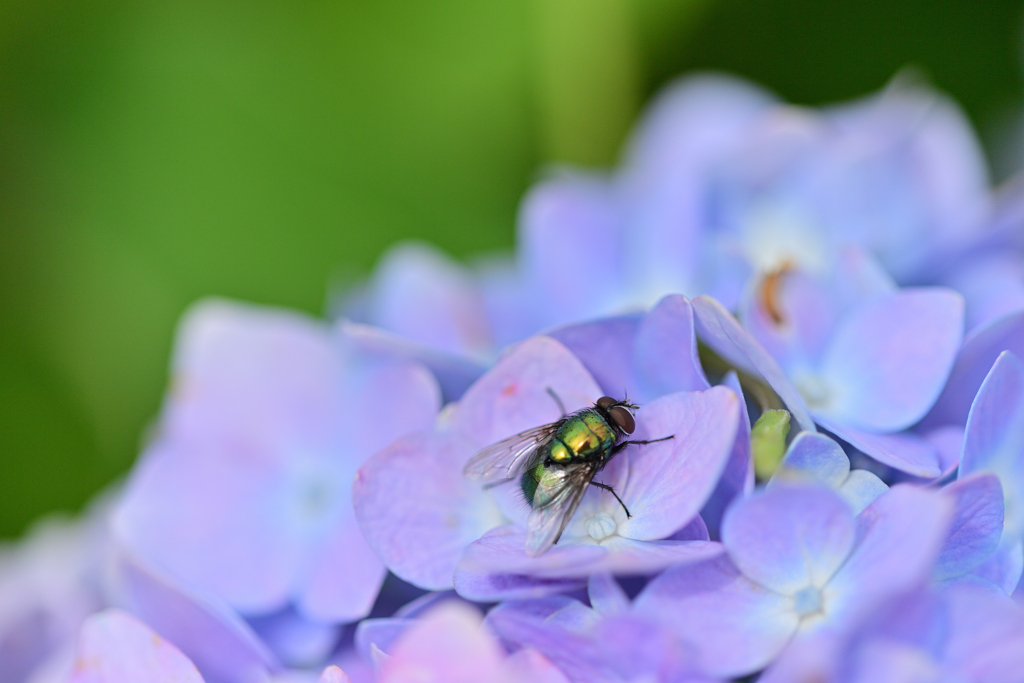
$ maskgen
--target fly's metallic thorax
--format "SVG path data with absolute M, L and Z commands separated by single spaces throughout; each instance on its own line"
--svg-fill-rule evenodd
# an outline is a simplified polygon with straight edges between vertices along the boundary
M 536 499 L 539 487 L 542 494 L 547 487 L 543 486 L 544 477 L 550 475 L 549 469 L 556 465 L 567 465 L 575 463 L 601 463 L 608 457 L 618 438 L 618 433 L 597 410 L 589 409 L 570 416 L 559 427 L 548 444 L 540 449 L 536 463 L 522 474 L 520 484 L 527 501 L 534 507 L 543 505 L 544 501 Z
M 587 461 L 604 460 L 614 445 L 618 435 L 601 414 L 592 409 L 580 412 L 570 417 L 559 427 L 547 448 L 546 457 L 555 463 L 567 464 L 574 461 Z

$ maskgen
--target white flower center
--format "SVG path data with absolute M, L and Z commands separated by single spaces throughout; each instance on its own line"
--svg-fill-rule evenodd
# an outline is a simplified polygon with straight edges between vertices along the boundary
M 823 601 L 821 593 L 819 589 L 812 586 L 808 586 L 797 592 L 793 597 L 793 609 L 801 618 L 821 612 L 823 605 Z
M 615 534 L 617 530 L 617 524 L 611 515 L 606 512 L 601 512 L 588 519 L 585 527 L 588 534 L 594 541 L 600 542 Z

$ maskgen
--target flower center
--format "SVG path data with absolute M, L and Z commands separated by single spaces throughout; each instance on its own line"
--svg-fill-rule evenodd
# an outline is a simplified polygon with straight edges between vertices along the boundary
M 617 530 L 617 524 L 609 513 L 605 512 L 600 512 L 586 521 L 586 530 L 589 536 L 595 541 L 600 542 L 615 534 Z
M 819 589 L 812 586 L 808 586 L 797 592 L 793 597 L 793 607 L 795 612 L 802 618 L 822 611 L 823 602 L 821 593 Z

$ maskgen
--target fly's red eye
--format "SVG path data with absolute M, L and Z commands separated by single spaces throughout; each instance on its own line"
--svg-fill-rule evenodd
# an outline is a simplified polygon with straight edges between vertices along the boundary
M 610 415 L 620 429 L 626 434 L 632 434 L 635 429 L 635 420 L 632 414 L 626 409 L 620 406 L 613 406 L 610 411 Z
M 597 399 L 596 405 L 603 408 L 607 408 L 617 403 L 616 399 L 606 396 Z

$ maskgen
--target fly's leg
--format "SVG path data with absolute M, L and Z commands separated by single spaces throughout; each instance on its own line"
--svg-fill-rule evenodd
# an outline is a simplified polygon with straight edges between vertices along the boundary
M 563 404 L 560 398 L 551 387 L 547 387 L 546 391 L 553 399 L 556 403 L 560 410 L 563 419 L 567 414 Z
M 622 507 L 628 518 L 632 518 L 630 512 L 621 499 L 611 486 L 599 482 L 591 481 L 590 485 L 607 491 L 611 493 Z
M 671 435 L 669 436 L 651 440 L 634 440 L 621 442 L 613 447 L 609 455 L 609 459 L 627 446 L 632 445 L 643 445 L 660 442 L 673 439 L 675 435 Z

